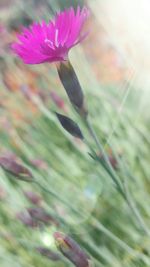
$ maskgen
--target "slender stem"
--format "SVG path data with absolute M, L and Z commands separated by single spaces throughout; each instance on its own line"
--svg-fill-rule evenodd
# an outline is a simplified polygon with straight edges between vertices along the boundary
M 146 256 L 141 252 L 136 250 L 131 247 L 118 237 L 114 234 L 107 228 L 102 224 L 94 218 L 93 219 L 92 217 L 91 222 L 95 228 L 103 233 L 112 240 L 119 245 L 119 247 L 123 248 L 124 250 L 134 257 L 142 259 L 146 259 Z
M 89 132 L 96 144 L 100 152 L 100 154 L 101 152 L 104 160 L 104 163 L 102 164 L 105 169 L 109 174 L 116 185 L 119 191 L 124 198 L 125 198 L 124 192 L 122 187 L 121 183 L 117 177 L 117 176 L 110 162 L 108 157 L 105 152 L 102 145 L 101 144 L 91 124 L 88 119 L 87 117 L 84 121 L 84 122 L 86 126 L 89 131 Z
M 102 154 L 104 161 L 104 163 L 101 162 L 102 165 L 109 174 L 116 185 L 118 189 L 118 190 L 124 199 L 127 203 L 131 210 L 134 214 L 138 221 L 140 226 L 148 236 L 150 236 L 150 232 L 144 221 L 135 204 L 128 190 L 127 186 L 126 186 L 120 182 L 110 162 L 108 157 L 105 152 L 91 124 L 88 119 L 87 117 L 85 120 L 84 118 L 84 122 L 89 132 L 96 144 Z
M 62 203 L 66 205 L 68 207 L 74 212 L 78 215 L 82 216 L 81 215 L 81 213 L 67 201 L 58 194 L 54 192 L 53 191 L 48 189 L 39 182 L 40 181 L 34 180 L 33 182 L 39 186 L 42 190 L 50 195 L 51 195 L 56 198 L 56 199 L 60 201 L 60 203 Z
M 116 242 L 117 243 L 123 248 L 127 250 L 130 254 L 132 250 L 132 254 L 134 250 L 121 240 L 118 238 L 102 224 L 94 218 L 92 218 L 91 221 L 90 225 L 92 226 L 93 222 L 96 227 L 98 231 L 101 231 Z M 82 216 L 84 215 L 85 217 L 85 214 L 81 214 L 81 212 L 77 210 L 73 207 L 67 202 L 55 193 L 51 191 L 44 187 L 41 183 L 36 180 L 36 181 L 33 182 L 35 183 L 45 192 L 52 195 L 58 199 L 58 197 L 60 201 L 64 203 L 72 209 L 70 210 L 72 210 L 79 215 Z M 59 218 L 63 224 L 70 228 L 70 225 L 64 219 L 59 217 Z M 144 229 L 144 225 L 142 221 L 141 224 L 143 227 Z M 147 233 L 149 234 L 148 230 L 147 228 Z M 59 215 L 55 215 L 56 217 Z M 133 207 L 132 208 L 133 210 Z
M 131 195 L 127 186 L 126 182 L 124 183 L 124 187 L 126 198 L 126 200 L 128 205 L 135 215 L 140 225 L 148 236 L 150 236 L 150 232 L 141 215 L 138 209 L 137 208 L 135 203 L 131 197 Z
M 149 236 L 150 234 L 150 232 L 143 219 L 138 209 L 137 208 L 136 204 L 133 200 L 129 191 L 129 190 L 126 180 L 124 180 L 123 185 L 123 187 L 125 194 L 126 201 L 128 205 L 135 215 L 141 227 L 141 228 L 145 229 L 145 233 L 146 231 Z M 130 172 L 129 173 L 128 175 L 132 178 L 132 176 Z M 113 151 L 114 153 L 116 152 L 114 151 Z M 118 158 L 117 161 L 119 160 Z M 117 155 L 116 156 L 117 158 Z M 121 165 L 121 162 L 120 163 Z M 127 172 L 126 173 L 127 175 Z

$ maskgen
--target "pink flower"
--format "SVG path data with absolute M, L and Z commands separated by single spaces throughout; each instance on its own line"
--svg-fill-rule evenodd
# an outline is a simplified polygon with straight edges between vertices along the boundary
M 12 48 L 15 53 L 22 59 L 25 64 L 39 64 L 45 62 L 51 62 L 62 61 L 67 60 L 69 50 L 74 46 L 83 40 L 88 33 L 81 34 L 82 29 L 85 22 L 89 14 L 88 9 L 84 7 L 82 10 L 78 5 L 76 13 L 72 7 L 64 11 L 57 14 L 54 20 L 50 21 L 47 25 L 45 21 L 41 23 L 33 23 L 29 29 L 25 28 L 22 34 L 18 35 L 18 41 L 12 44 Z

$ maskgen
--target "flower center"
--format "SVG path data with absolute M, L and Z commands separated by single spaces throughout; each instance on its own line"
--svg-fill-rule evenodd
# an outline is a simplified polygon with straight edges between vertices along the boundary
M 54 45 L 52 41 L 46 38 L 44 41 L 46 45 L 47 43 L 47 46 L 54 50 L 55 50 L 55 49 Z
M 58 48 L 59 47 L 59 43 L 58 38 L 59 31 L 57 28 L 55 31 L 54 41 L 52 41 L 46 38 L 44 41 L 46 45 L 47 43 L 47 46 L 54 50 L 55 50 L 56 46 Z

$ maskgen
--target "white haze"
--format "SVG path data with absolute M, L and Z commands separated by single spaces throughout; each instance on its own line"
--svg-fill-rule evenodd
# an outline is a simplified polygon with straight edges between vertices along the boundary
M 103 27 L 107 33 L 109 37 L 110 41 L 114 45 L 125 61 L 128 67 L 133 69 L 133 73 L 132 78 L 136 87 L 142 89 L 142 96 L 146 99 L 150 98 L 150 34 L 150 0 L 90 0 L 89 5 L 92 10 L 97 18 L 99 22 Z

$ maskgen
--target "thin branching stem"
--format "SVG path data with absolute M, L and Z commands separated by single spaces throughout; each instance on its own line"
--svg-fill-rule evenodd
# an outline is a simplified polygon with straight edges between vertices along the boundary
M 48 189 L 39 182 L 40 181 L 35 180 L 34 183 L 38 185 L 42 190 L 43 191 L 54 197 L 59 201 L 64 204 L 68 207 L 74 212 L 78 215 L 81 215 L 79 211 L 75 208 L 67 201 L 55 192 L 49 189 Z
M 88 118 L 87 117 L 84 121 L 87 128 L 90 134 L 98 148 L 100 153 L 101 153 L 104 161 L 104 163 L 101 161 L 100 161 L 102 165 L 109 174 L 111 177 L 113 181 L 117 187 L 118 190 L 125 199 L 125 197 L 124 192 L 120 181 L 119 180 L 110 162 L 108 157 L 103 148 L 103 147 L 100 142 L 90 122 Z M 99 157 L 96 158 L 99 159 Z
M 145 232 L 146 235 L 150 236 L 150 232 L 136 206 L 132 197 L 131 196 L 127 187 L 127 185 L 125 186 L 121 183 L 116 174 L 110 162 L 108 157 L 103 148 L 103 147 L 100 142 L 88 118 L 88 116 L 85 120 L 84 118 L 84 122 L 90 134 L 98 148 L 100 153 L 102 153 L 104 164 L 101 160 L 100 162 L 105 169 L 108 173 L 116 185 L 119 192 L 122 196 L 135 216 L 141 229 Z
M 124 187 L 126 198 L 126 202 L 127 200 L 128 205 L 135 215 L 139 223 L 139 224 L 144 231 L 148 236 L 150 236 L 150 232 L 141 215 L 132 197 L 131 198 L 131 194 L 130 194 L 128 186 L 126 182 L 124 182 Z

